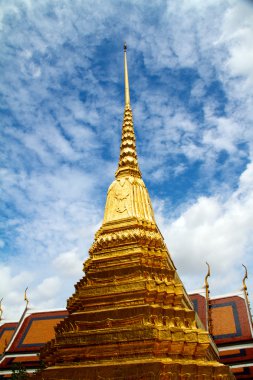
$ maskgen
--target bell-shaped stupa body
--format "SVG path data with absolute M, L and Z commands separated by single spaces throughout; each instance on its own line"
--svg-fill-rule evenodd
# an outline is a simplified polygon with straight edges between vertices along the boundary
M 126 52 L 126 46 L 124 50 L 125 70 L 125 106 L 119 162 L 115 180 L 109 187 L 102 226 L 95 235 L 94 242 L 90 249 L 90 256 L 84 266 L 85 276 L 75 285 L 76 291 L 67 304 L 69 316 L 57 326 L 55 340 L 48 343 L 41 353 L 41 358 L 47 367 L 39 377 L 45 379 L 103 380 L 166 379 L 221 379 L 226 380 L 234 378 L 228 367 L 219 363 L 217 349 L 208 333 L 201 325 L 175 268 L 162 236 L 156 224 L 151 203 L 147 189 L 142 179 L 138 164 L 129 91 Z

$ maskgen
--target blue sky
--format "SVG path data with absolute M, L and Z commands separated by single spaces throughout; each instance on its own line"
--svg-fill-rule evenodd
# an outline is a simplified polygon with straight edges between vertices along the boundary
M 64 307 L 67 299 L 74 291 L 74 285 L 82 275 L 82 264 L 86 258 L 95 233 L 102 221 L 107 189 L 114 177 L 118 160 L 124 101 L 123 76 L 123 42 L 127 40 L 130 88 L 140 166 L 154 206 L 157 222 L 166 240 L 168 248 L 188 291 L 201 287 L 206 273 L 206 261 L 210 262 L 212 274 L 210 281 L 212 295 L 226 293 L 240 289 L 244 272 L 241 263 L 248 265 L 250 298 L 253 294 L 252 278 L 253 172 L 252 154 L 253 140 L 252 124 L 253 118 L 252 96 L 253 76 L 253 2 L 245 0 L 203 1 L 198 0 L 166 1 L 124 1 L 11 0 L 0 2 L 0 21 L 1 165 L 0 298 L 4 297 L 4 318 L 17 319 L 24 307 L 23 292 L 27 285 L 32 307 L 41 308 Z

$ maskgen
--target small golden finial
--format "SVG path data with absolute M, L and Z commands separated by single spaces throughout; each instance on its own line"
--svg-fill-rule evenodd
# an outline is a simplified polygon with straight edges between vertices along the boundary
M 208 279 L 211 275 L 210 267 L 209 263 L 206 262 L 207 268 L 208 266 L 208 271 L 205 277 L 205 282 L 206 296 L 207 314 L 206 312 L 207 320 L 208 330 L 211 335 L 212 333 L 212 323 L 211 312 L 210 295 Z
M 206 276 L 205 277 L 205 285 L 208 289 L 209 287 L 208 280 L 208 276 L 209 278 L 211 274 L 210 271 L 210 267 L 209 263 L 206 262 L 206 264 L 208 267 L 208 271 Z
M 245 297 L 245 299 L 247 303 L 251 317 L 252 320 L 251 308 L 248 295 L 247 287 L 246 283 L 246 279 L 248 279 L 248 274 L 247 267 L 243 264 L 242 263 L 243 268 L 244 266 L 245 272 L 242 282 L 243 282 L 243 289 Z
M 242 265 L 245 269 L 245 274 L 243 280 L 243 288 L 246 292 L 247 290 L 246 279 L 248 279 L 248 273 L 247 268 L 243 263 Z
M 24 297 L 24 301 L 26 301 L 26 307 L 28 307 L 29 301 L 28 296 L 27 298 L 27 294 L 28 286 L 25 290 Z
M 3 297 L 2 299 L 1 297 L 0 304 L 0 322 L 2 319 L 3 312 L 2 305 Z

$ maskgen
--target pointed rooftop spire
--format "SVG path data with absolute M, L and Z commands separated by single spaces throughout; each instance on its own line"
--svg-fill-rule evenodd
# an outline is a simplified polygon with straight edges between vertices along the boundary
M 124 68 L 125 90 L 125 106 L 123 123 L 122 130 L 122 135 L 120 151 L 120 156 L 119 160 L 118 169 L 116 173 L 116 178 L 127 176 L 132 176 L 136 177 L 141 178 L 141 174 L 138 163 L 135 140 L 135 135 L 134 131 L 133 122 L 132 112 L 130 104 L 130 96 L 128 75 L 127 60 L 127 53 L 126 55 L 127 46 L 124 42 Z
M 127 46 L 125 41 L 124 46 L 124 69 L 125 87 L 125 106 L 130 106 L 130 97 L 129 84 L 128 75 L 127 58 Z

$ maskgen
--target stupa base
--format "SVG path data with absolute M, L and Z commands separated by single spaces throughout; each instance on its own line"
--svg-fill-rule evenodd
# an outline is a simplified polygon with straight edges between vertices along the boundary
M 187 380 L 224 380 L 235 379 L 229 368 L 217 362 L 195 361 L 173 361 L 166 359 L 159 361 L 151 359 L 149 360 L 146 359 L 142 361 L 120 361 L 114 360 L 101 364 L 93 363 L 89 364 L 69 365 L 50 367 L 43 371 L 42 374 L 36 376 L 36 380 L 121 380 Z

